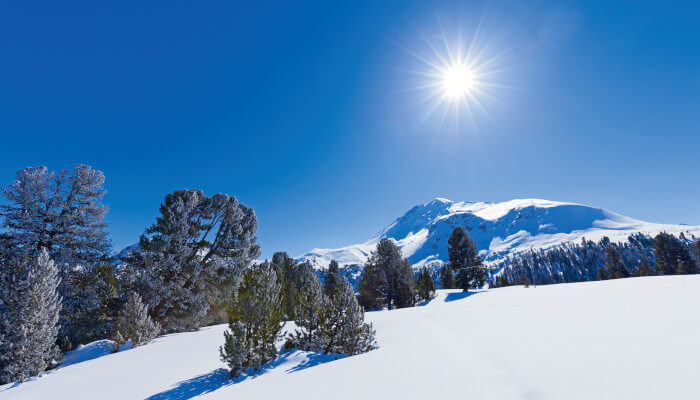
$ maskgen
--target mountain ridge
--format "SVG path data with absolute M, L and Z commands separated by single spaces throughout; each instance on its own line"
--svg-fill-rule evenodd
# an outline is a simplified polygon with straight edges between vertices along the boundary
M 297 259 L 308 262 L 317 268 L 325 268 L 332 259 L 343 265 L 363 265 L 379 240 L 386 237 L 395 240 L 403 253 L 415 267 L 427 266 L 444 263 L 447 259 L 447 240 L 453 228 L 459 226 L 465 227 L 476 242 L 482 256 L 487 263 L 498 261 L 507 256 L 530 250 L 546 249 L 585 238 L 596 241 L 607 235 L 612 241 L 623 241 L 630 235 L 638 232 L 653 235 L 663 231 L 678 235 L 682 233 L 688 236 L 700 236 L 700 226 L 650 223 L 598 208 L 575 203 L 536 199 L 517 199 L 501 202 L 458 202 L 438 197 L 426 203 L 414 206 L 366 242 L 332 249 L 314 248 Z

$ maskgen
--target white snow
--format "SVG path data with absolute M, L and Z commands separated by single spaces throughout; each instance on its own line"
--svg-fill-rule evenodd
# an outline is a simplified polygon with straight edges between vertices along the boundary
M 624 241 L 632 234 L 640 232 L 654 236 L 663 231 L 677 235 L 683 232 L 687 237 L 700 236 L 700 226 L 649 223 L 604 210 L 579 204 L 536 199 L 519 199 L 498 203 L 476 202 L 454 202 L 440 197 L 427 203 L 414 207 L 374 237 L 366 242 L 334 249 L 314 249 L 299 258 L 304 261 L 308 261 L 317 267 L 326 267 L 333 258 L 342 265 L 363 265 L 379 240 L 385 237 L 393 238 L 415 267 L 447 260 L 447 240 L 454 227 L 461 226 L 467 228 L 487 263 L 498 261 L 506 255 L 532 250 L 549 248 L 569 242 L 579 242 L 582 238 L 597 241 L 606 236 L 613 241 Z
M 453 291 L 441 291 L 438 297 L 423 307 L 366 313 L 377 330 L 379 348 L 368 353 L 338 360 L 318 354 L 299 352 L 287 353 L 257 377 L 231 381 L 217 355 L 225 326 L 208 327 L 198 332 L 172 335 L 160 338 L 151 344 L 64 367 L 21 385 L 0 387 L 0 400 L 51 399 L 306 399 L 438 399 L 442 398 L 575 400 L 580 399 L 700 399 L 700 340 L 700 275 L 633 278 L 609 281 L 554 285 L 533 288 L 513 287 L 494 289 L 468 295 Z

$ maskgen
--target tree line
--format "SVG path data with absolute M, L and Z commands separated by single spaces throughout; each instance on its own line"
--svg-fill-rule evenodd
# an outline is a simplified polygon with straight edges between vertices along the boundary
M 700 240 L 689 238 L 682 234 L 677 237 L 671 234 L 663 232 L 653 237 L 639 233 L 631 235 L 623 242 L 612 242 L 607 236 L 596 242 L 584 239 L 579 243 L 569 243 L 550 249 L 526 252 L 512 256 L 496 264 L 493 268 L 500 271 L 490 282 L 490 287 L 507 286 L 514 284 L 547 284 L 614 279 L 635 276 L 694 274 L 700 273 Z
M 371 253 L 358 284 L 358 296 L 360 304 L 367 309 L 376 309 L 381 307 L 394 308 L 401 308 L 414 306 L 417 302 L 430 299 L 434 296 L 437 289 L 437 285 L 431 273 L 426 267 L 421 268 L 416 275 L 408 259 L 402 258 L 401 251 L 392 239 L 384 238 L 379 241 L 375 250 Z M 439 278 L 442 288 L 451 289 L 461 289 L 465 291 L 482 287 L 486 281 L 486 273 L 487 269 L 478 253 L 477 245 L 463 227 L 455 227 L 448 240 L 448 262 L 440 269 Z

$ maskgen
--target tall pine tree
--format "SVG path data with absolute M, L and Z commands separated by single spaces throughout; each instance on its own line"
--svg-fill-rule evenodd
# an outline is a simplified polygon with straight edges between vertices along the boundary
M 104 218 L 109 208 L 102 202 L 104 194 L 104 175 L 88 165 L 74 165 L 73 171 L 64 170 L 57 172 L 50 171 L 45 167 L 29 167 L 19 171 L 13 183 L 1 189 L 8 202 L 0 207 L 1 222 L 8 230 L 5 239 L 7 251 L 19 257 L 35 258 L 42 249 L 46 249 L 59 270 L 60 284 L 59 293 L 66 301 L 66 306 L 60 316 L 61 337 L 68 337 L 74 344 L 95 339 L 92 333 L 102 330 L 98 326 L 104 323 L 95 310 L 105 307 L 94 293 L 93 285 L 75 286 L 76 281 L 85 280 L 84 271 L 106 259 L 110 249 Z
M 476 244 L 463 227 L 455 227 L 448 241 L 448 247 L 449 265 L 456 275 L 456 286 L 466 291 L 472 288 L 477 288 L 484 285 L 486 276 L 486 270 L 480 257 L 478 251 Z
M 329 266 L 324 284 L 324 291 L 327 295 L 332 296 L 335 291 L 335 288 L 338 284 L 340 277 L 339 264 L 334 260 L 330 260 Z
M 60 360 L 60 353 L 56 345 L 61 298 L 58 292 L 60 278 L 58 268 L 50 258 L 47 249 L 42 249 L 32 260 L 5 260 L 0 261 L 0 383 L 7 383 L 15 381 L 22 381 L 32 376 L 39 375 Z

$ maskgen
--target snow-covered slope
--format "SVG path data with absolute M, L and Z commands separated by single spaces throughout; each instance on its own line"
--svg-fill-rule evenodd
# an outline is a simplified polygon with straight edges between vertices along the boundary
M 499 203 L 469 202 L 455 202 L 437 197 L 428 203 L 414 207 L 373 238 L 364 243 L 333 249 L 314 249 L 299 258 L 312 263 L 315 267 L 326 267 L 333 258 L 342 265 L 363 264 L 380 239 L 386 237 L 396 239 L 404 254 L 416 267 L 447 261 L 447 241 L 454 227 L 464 226 L 475 241 L 486 261 L 494 261 L 508 254 L 534 249 L 549 248 L 568 242 L 584 239 L 596 241 L 607 235 L 613 241 L 625 240 L 630 234 L 639 232 L 653 234 L 665 231 L 670 233 L 700 236 L 700 226 L 658 224 L 645 222 L 600 209 L 577 204 L 535 199 L 520 199 Z
M 0 400 L 69 399 L 151 399 L 339 399 L 445 399 L 449 398 L 570 400 L 587 399 L 700 399 L 700 381 L 696 378 L 700 361 L 700 316 L 697 311 L 700 275 L 632 278 L 608 281 L 553 285 L 535 288 L 507 287 L 466 295 L 455 291 L 443 291 L 426 306 L 365 314 L 377 330 L 379 348 L 368 353 L 338 360 L 311 353 L 296 352 L 284 355 L 255 378 L 231 381 L 218 358 L 218 346 L 222 343 L 224 326 L 214 326 L 197 332 L 169 335 L 142 347 L 67 366 L 15 387 L 0 387 Z

